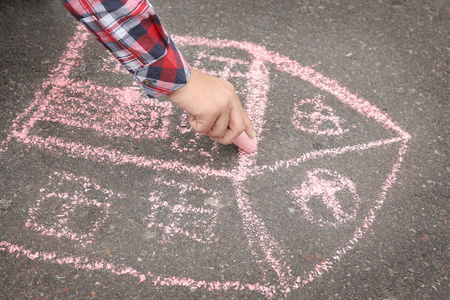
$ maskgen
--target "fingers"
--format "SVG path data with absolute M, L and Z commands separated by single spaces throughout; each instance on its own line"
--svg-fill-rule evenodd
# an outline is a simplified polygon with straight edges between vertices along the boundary
M 244 111 L 238 108 L 233 108 L 230 112 L 230 116 L 229 120 L 228 127 L 226 130 L 224 135 L 220 138 L 211 138 L 214 140 L 222 144 L 228 144 L 230 143 L 245 130 L 246 127 L 242 113 Z
M 206 135 L 214 125 L 216 118 L 211 116 L 204 118 L 206 117 L 190 115 L 188 119 L 188 121 L 190 125 L 194 130 L 203 135 Z
M 255 137 L 256 135 L 253 125 L 243 108 L 239 99 L 231 83 L 200 72 L 192 69 L 191 76 L 187 84 L 176 91 L 168 94 L 169 99 L 190 115 L 188 121 L 190 125 L 196 132 L 210 137 L 220 143 L 225 144 L 229 144 L 244 131 L 251 137 Z
M 189 116 L 188 121 L 194 130 L 201 134 L 208 136 L 213 140 L 222 144 L 229 144 L 244 131 L 246 132 L 248 136 L 252 138 L 256 137 L 256 133 L 251 121 L 247 114 L 244 110 L 241 105 L 235 105 L 229 112 L 225 111 L 218 115 L 217 117 L 212 115 L 207 118 L 202 118 L 191 115 Z
M 230 112 L 230 116 L 227 125 L 226 131 L 220 136 L 219 134 L 211 135 L 210 136 L 212 139 L 222 144 L 228 144 L 233 142 L 244 130 L 250 138 L 256 138 L 256 132 L 250 119 L 248 115 L 243 108 L 239 100 L 235 94 L 235 104 L 232 108 Z M 219 131 L 216 132 L 220 133 Z
M 192 115 L 189 116 L 188 121 L 192 128 L 199 133 L 207 136 L 212 137 L 219 138 L 224 136 L 228 127 L 229 121 L 229 114 L 220 114 L 214 122 L 214 118 L 202 119 L 200 117 L 196 117 Z
M 229 114 L 221 114 L 219 116 L 210 130 L 206 135 L 210 137 L 223 137 L 225 134 L 228 127 L 229 121 Z

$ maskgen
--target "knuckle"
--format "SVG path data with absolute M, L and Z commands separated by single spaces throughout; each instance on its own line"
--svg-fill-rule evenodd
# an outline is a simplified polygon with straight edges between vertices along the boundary
M 218 105 L 216 105 L 211 108 L 209 114 L 210 112 L 211 117 L 216 118 L 222 113 L 222 108 Z
M 199 125 L 201 126 L 196 126 L 198 127 L 194 128 L 196 132 L 201 133 L 199 134 L 205 135 L 209 130 L 205 127 L 207 126 Z
M 222 137 L 224 135 L 224 131 L 219 129 L 214 129 L 210 131 L 210 136 L 217 137 Z
M 234 85 L 232 84 L 228 81 L 224 81 L 225 87 L 228 87 L 226 88 L 234 92 L 235 88 L 234 90 Z
M 198 131 L 197 129 L 197 132 L 203 135 L 207 135 L 210 131 L 209 128 L 203 127 L 201 129 L 200 127 Z
M 245 130 L 245 122 L 242 120 L 241 122 L 237 123 L 235 128 L 236 132 L 240 133 Z
M 223 138 L 225 139 L 222 139 L 221 143 L 225 145 L 231 144 L 232 140 L 228 138 Z

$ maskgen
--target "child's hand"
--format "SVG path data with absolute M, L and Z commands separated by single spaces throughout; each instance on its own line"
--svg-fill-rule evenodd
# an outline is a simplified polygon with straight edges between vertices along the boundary
M 222 144 L 229 144 L 244 131 L 252 138 L 257 135 L 247 114 L 244 110 L 232 84 L 224 80 L 202 73 L 198 70 L 192 69 L 190 78 L 187 84 L 181 88 L 167 95 L 169 99 L 190 115 L 188 120 L 193 129 L 201 134 L 208 136 L 212 139 Z

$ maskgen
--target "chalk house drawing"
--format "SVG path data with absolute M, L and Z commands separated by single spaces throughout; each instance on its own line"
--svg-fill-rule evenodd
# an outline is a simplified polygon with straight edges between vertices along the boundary
M 99 86 L 90 82 L 71 78 L 72 69 L 82 57 L 82 50 L 88 39 L 88 33 L 79 27 L 61 58 L 58 66 L 52 71 L 40 90 L 36 92 L 34 102 L 17 117 L 7 138 L 1 145 L 1 153 L 6 153 L 9 143 L 19 143 L 55 154 L 120 166 L 124 165 L 177 174 L 187 174 L 201 179 L 218 178 L 229 181 L 234 189 L 234 201 L 242 220 L 242 228 L 255 262 L 266 275 L 257 281 L 239 278 L 211 281 L 201 278 L 182 277 L 171 274 L 157 275 L 152 272 L 92 258 L 88 252 L 72 256 L 51 252 L 40 251 L 6 240 L 0 241 L 0 250 L 47 262 L 65 265 L 87 270 L 103 270 L 119 276 L 131 276 L 142 282 L 157 286 L 176 286 L 213 291 L 227 291 L 255 293 L 268 299 L 285 298 L 291 292 L 313 281 L 332 269 L 368 232 L 395 181 L 406 151 L 410 136 L 383 112 L 364 99 L 360 98 L 334 80 L 327 78 L 310 67 L 305 67 L 287 57 L 269 51 L 261 46 L 247 42 L 184 36 L 173 36 L 175 43 L 187 51 L 197 51 L 195 66 L 225 78 L 246 78 L 246 86 L 241 93 L 245 94 L 244 106 L 253 121 L 258 134 L 262 140 L 267 108 L 269 103 L 270 75 L 273 70 L 307 83 L 340 105 L 344 105 L 370 122 L 380 125 L 388 133 L 386 138 L 349 145 L 311 151 L 290 159 L 281 160 L 268 164 L 257 164 L 260 155 L 265 155 L 257 151 L 248 155 L 240 150 L 236 164 L 228 168 L 213 168 L 208 165 L 196 166 L 184 161 L 169 160 L 132 153 L 125 150 L 79 142 L 63 136 L 39 134 L 39 122 L 44 120 L 64 124 L 70 128 L 89 128 L 107 137 L 124 136 L 137 138 L 164 139 L 174 133 L 169 131 L 169 117 L 172 113 L 171 106 L 156 100 L 146 99 L 135 84 L 122 88 Z M 359 215 L 358 205 L 361 195 L 357 186 L 344 175 L 324 168 L 318 168 L 308 172 L 306 182 L 290 190 L 295 202 L 303 211 L 305 218 L 313 223 L 332 228 L 341 226 L 346 222 L 355 222 L 352 233 L 335 248 L 330 256 L 325 257 L 311 267 L 304 267 L 287 258 L 288 251 L 267 226 L 264 215 L 258 213 L 246 190 L 246 183 L 252 178 L 293 168 L 319 158 L 330 157 L 339 157 L 344 154 L 361 153 L 388 146 L 396 148 L 395 157 L 372 205 L 364 210 L 364 215 Z M 214 234 L 217 209 L 203 210 L 190 206 L 182 196 L 180 206 L 164 206 L 164 195 L 156 191 L 148 197 L 150 206 L 166 208 L 173 218 L 185 221 L 183 214 L 203 214 L 202 221 L 212 220 L 210 227 L 203 224 L 193 225 L 194 231 L 188 231 L 180 225 L 172 227 L 160 222 L 157 215 L 150 213 L 147 218 L 149 226 L 167 231 L 168 235 L 162 237 L 161 241 L 169 243 L 173 237 L 169 234 L 178 232 L 208 244 L 206 233 Z M 341 120 L 335 116 L 332 108 L 323 104 L 322 99 L 318 97 L 297 103 L 293 113 L 293 126 L 316 135 L 343 135 L 346 131 L 342 127 Z M 55 195 L 65 198 L 65 194 L 54 193 L 46 187 L 42 198 L 38 199 L 30 211 L 27 227 L 42 232 L 50 232 L 51 228 L 40 227 L 34 223 L 43 203 Z M 308 197 L 322 198 L 325 204 L 332 212 L 334 220 L 316 218 L 313 211 L 308 207 Z M 234 49 L 248 54 L 248 61 L 214 54 L 211 49 Z M 341 189 L 352 195 L 353 210 L 348 211 L 339 206 L 339 197 L 332 197 Z M 95 225 L 91 230 L 77 235 L 87 244 L 96 230 Z M 83 102 L 83 98 L 96 94 L 100 97 L 98 106 Z M 307 116 L 302 113 L 302 105 L 312 105 L 315 111 Z M 71 234 L 56 227 L 53 231 L 71 240 Z M 224 63 L 226 67 L 219 70 L 208 67 L 216 62 Z M 88 204 L 88 199 L 80 198 L 73 205 Z M 322 183 L 329 187 L 327 191 L 313 188 Z M 68 206 L 63 209 L 62 215 L 69 214 L 73 207 Z M 334 126 L 324 129 L 319 126 L 325 121 Z M 155 112 L 149 121 L 142 112 Z M 246 71 L 233 71 L 236 66 L 245 67 Z M 214 149 L 202 149 L 210 155 Z M 101 208 L 107 211 L 107 205 L 101 204 Z M 62 216 L 58 224 L 65 224 Z M 105 220 L 105 213 L 98 224 Z

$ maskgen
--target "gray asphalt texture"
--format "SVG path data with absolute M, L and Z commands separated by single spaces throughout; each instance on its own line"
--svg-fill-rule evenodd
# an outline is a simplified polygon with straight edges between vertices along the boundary
M 249 42 L 312 68 L 380 110 L 411 136 L 395 183 L 388 190 L 382 206 L 375 211 L 375 220 L 361 238 L 330 269 L 306 284 L 292 288 L 293 282 L 284 283 L 270 266 L 270 258 L 264 247 L 282 251 L 272 256 L 289 267 L 293 275 L 306 278 L 315 265 L 331 260 L 337 249 L 344 247 L 373 206 L 398 154 L 398 144 L 305 161 L 297 166 L 252 177 L 242 184 L 245 197 L 277 245 L 258 243 L 259 233 L 250 232 L 253 227 L 243 221 L 242 206 L 237 205 L 234 185 L 227 178 L 194 176 L 185 172 L 175 172 L 74 156 L 57 149 L 40 148 L 9 137 L 18 116 L 28 108 L 59 61 L 76 30 L 76 23 L 57 0 L 0 1 L 0 142 L 4 141 L 0 155 L 0 247 L 0 294 L 2 299 L 388 299 L 448 299 L 449 295 L 449 146 L 450 4 L 449 0 L 305 1 L 197 1 L 153 0 L 153 5 L 168 31 L 174 35 Z M 267 113 L 257 157 L 257 166 L 294 158 L 313 151 L 366 143 L 396 136 L 378 123 L 362 116 L 325 93 L 285 73 L 271 69 Z M 177 152 L 170 149 L 173 141 L 186 145 L 194 136 L 192 132 L 184 134 L 171 130 L 179 125 L 181 112 L 175 109 L 170 119 L 171 137 L 161 142 L 139 140 L 129 137 L 111 137 L 101 133 L 42 121 L 33 128 L 38 136 L 57 136 L 89 145 L 145 156 L 220 169 L 236 164 L 239 154 L 234 146 L 215 146 L 205 138 L 197 141 L 203 149 L 213 149 L 211 156 L 200 151 Z M 57 174 L 71 174 L 78 178 L 88 178 L 102 188 L 124 196 L 108 196 L 92 185 L 82 195 L 98 199 L 101 207 L 109 205 L 109 217 L 97 228 L 87 247 L 81 247 L 65 235 L 58 239 L 26 225 L 31 215 L 44 229 L 53 227 L 62 209 L 58 197 L 45 198 L 45 193 L 67 193 L 73 195 L 87 187 L 83 180 L 68 180 Z M 308 181 L 307 172 L 325 169 L 341 174 L 355 183 L 361 202 L 355 218 L 340 226 L 317 197 L 309 201 L 313 222 L 307 219 L 304 210 L 294 204 L 291 191 Z M 293 103 L 318 96 L 340 117 L 349 136 L 315 136 L 290 127 Z M 239 282 L 266 286 L 273 292 L 266 294 L 251 290 L 213 289 L 193 284 L 166 286 L 150 275 L 144 282 L 130 274 L 118 275 L 105 268 L 94 270 L 71 263 L 58 263 L 57 258 L 79 257 L 132 268 L 143 274 L 211 282 Z M 98 71 L 108 54 L 90 37 L 82 60 L 70 77 L 118 89 L 130 83 L 132 78 Z M 217 213 L 215 227 L 209 227 L 209 217 L 195 219 L 194 213 L 181 217 L 177 226 L 191 233 L 191 238 L 182 231 L 170 236 L 157 226 L 148 226 L 150 213 L 160 208 L 157 222 L 167 222 L 163 206 L 149 206 L 151 195 L 164 195 L 171 206 L 181 203 Z M 79 235 L 90 231 L 96 220 L 103 220 L 104 213 L 93 205 L 80 206 L 65 226 Z M 213 54 L 243 60 L 249 57 L 242 50 L 215 49 Z M 348 192 L 341 195 L 343 211 L 350 211 L 355 199 Z M 179 45 L 188 60 L 194 61 L 195 47 Z M 245 84 L 239 78 L 233 81 L 241 97 L 245 98 Z M 178 182 L 195 188 L 181 197 Z M 56 258 L 30 257 L 32 253 L 55 253 Z M 218 70 L 219 66 L 210 61 L 204 67 Z M 210 198 L 202 191 L 219 190 Z M 193 232 L 204 243 L 196 242 L 192 237 Z M 17 245 L 21 250 L 13 250 L 7 245 Z M 43 207 L 35 206 L 40 198 Z

